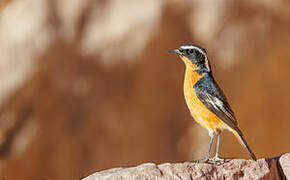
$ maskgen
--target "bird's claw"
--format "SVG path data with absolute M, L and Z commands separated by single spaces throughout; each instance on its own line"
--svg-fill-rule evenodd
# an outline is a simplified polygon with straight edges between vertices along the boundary
M 229 161 L 230 160 L 220 158 L 217 156 L 216 156 L 212 158 L 206 158 L 199 160 L 193 162 L 198 163 L 207 163 L 215 165 L 220 165 L 224 163 Z
M 209 162 L 210 164 L 214 164 L 218 165 L 222 164 L 226 162 L 226 159 L 218 158 L 220 157 L 216 156 L 214 157 L 210 159 L 209 158 Z

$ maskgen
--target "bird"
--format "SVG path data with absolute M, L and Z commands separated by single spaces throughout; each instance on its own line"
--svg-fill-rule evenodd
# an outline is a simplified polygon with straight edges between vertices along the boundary
M 207 54 L 207 50 L 197 45 L 187 44 L 175 49 L 168 50 L 169 52 L 177 54 L 185 64 L 184 87 L 184 95 L 186 103 L 192 116 L 195 121 L 208 130 L 210 138 L 208 150 L 204 159 L 198 160 L 198 162 L 223 162 L 226 160 L 219 157 L 220 134 L 224 130 L 228 130 L 234 134 L 242 145 L 248 152 L 252 159 L 256 161 L 257 159 L 246 141 L 242 132 L 238 126 L 238 123 L 236 117 L 227 100 L 227 99 L 222 90 L 215 80 L 212 71 L 211 66 Z M 215 137 L 217 138 L 216 143 L 216 152 L 214 157 L 210 159 L 211 148 Z

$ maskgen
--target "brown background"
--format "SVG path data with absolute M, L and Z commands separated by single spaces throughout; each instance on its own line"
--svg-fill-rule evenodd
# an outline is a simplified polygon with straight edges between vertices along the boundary
M 206 151 L 209 139 L 207 132 L 193 121 L 186 107 L 182 93 L 184 66 L 176 56 L 167 53 L 168 49 L 175 48 L 186 43 L 194 43 L 207 48 L 216 79 L 224 90 L 239 120 L 239 124 L 253 150 L 259 158 L 277 156 L 290 150 L 289 136 L 290 82 L 289 70 L 290 64 L 290 5 L 288 1 L 271 1 L 257 2 L 253 0 L 240 1 L 182 0 L 159 1 L 155 0 L 123 0 L 78 0 L 12 0 L 0 2 L 0 159 L 0 170 L 1 178 L 12 179 L 78 179 L 99 170 L 115 167 L 135 165 L 146 162 L 158 163 L 188 161 L 202 158 Z M 230 133 L 225 132 L 222 137 L 222 148 L 221 153 L 223 157 L 250 158 Z

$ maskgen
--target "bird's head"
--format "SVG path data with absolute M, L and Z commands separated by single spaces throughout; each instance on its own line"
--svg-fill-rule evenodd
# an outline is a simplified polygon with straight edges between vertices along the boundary
M 199 73 L 200 74 L 208 72 L 212 71 L 211 70 L 210 65 L 208 60 L 207 55 L 206 49 L 203 48 L 198 46 L 189 44 L 190 45 L 184 45 L 177 49 L 170 50 L 168 51 L 174 53 L 178 54 L 181 59 L 182 59 L 186 66 Z

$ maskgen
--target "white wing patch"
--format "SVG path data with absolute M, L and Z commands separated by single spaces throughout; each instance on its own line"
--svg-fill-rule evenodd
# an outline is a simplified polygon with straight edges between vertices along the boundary
M 216 97 L 214 97 L 208 94 L 205 95 L 208 97 L 207 100 L 208 103 L 212 104 L 212 106 L 216 109 L 221 110 L 225 115 L 231 119 L 235 120 L 233 119 L 236 119 L 225 109 L 225 105 L 224 105 L 223 101 L 222 101 Z

